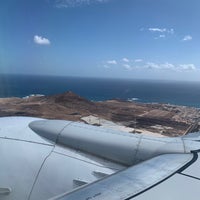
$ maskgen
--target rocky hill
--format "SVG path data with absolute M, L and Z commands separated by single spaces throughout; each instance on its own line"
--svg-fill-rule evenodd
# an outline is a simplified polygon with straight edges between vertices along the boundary
M 137 130 L 144 130 L 171 136 L 182 135 L 190 132 L 199 130 L 200 109 L 198 109 L 189 107 L 164 104 L 148 104 L 116 100 L 111 100 L 100 102 L 93 102 L 71 92 L 65 92 L 67 93 L 49 96 L 31 96 L 24 98 L 0 98 L 0 116 L 31 116 L 52 119 L 62 119 L 76 121 L 81 121 L 83 117 L 89 116 L 91 115 L 121 124 L 128 127 L 137 128 Z

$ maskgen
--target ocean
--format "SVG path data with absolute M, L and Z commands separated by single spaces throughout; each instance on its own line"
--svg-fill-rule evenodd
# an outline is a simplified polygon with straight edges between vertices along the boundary
M 150 103 L 166 103 L 178 105 L 182 105 L 195 107 L 200 108 L 200 82 L 190 82 L 168 81 L 139 80 L 114 79 L 94 78 L 65 77 L 43 76 L 19 75 L 0 75 L 0 97 L 24 97 L 33 94 L 38 94 L 49 95 L 62 93 L 68 91 L 72 91 L 77 94 L 93 101 L 101 101 L 111 99 L 118 99 L 141 102 Z

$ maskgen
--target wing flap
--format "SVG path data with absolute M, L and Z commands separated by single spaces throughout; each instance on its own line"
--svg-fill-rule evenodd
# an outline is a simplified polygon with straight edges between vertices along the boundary
M 152 187 L 156 185 L 174 174 L 193 160 L 193 154 L 166 154 L 151 159 L 140 164 L 136 165 L 114 174 L 99 181 L 89 184 L 69 193 L 63 194 L 52 199 L 53 200 L 105 200 L 109 199 L 120 200 L 127 200 L 134 197 Z

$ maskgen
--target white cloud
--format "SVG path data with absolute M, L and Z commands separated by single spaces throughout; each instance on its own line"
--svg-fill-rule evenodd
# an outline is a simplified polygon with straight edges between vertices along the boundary
M 135 59 L 134 62 L 142 62 L 144 60 L 140 59 Z
M 67 8 L 80 6 L 85 5 L 89 5 L 97 3 L 104 3 L 110 1 L 108 0 L 55 0 L 54 3 L 55 1 L 55 6 L 58 8 Z
M 128 64 L 123 64 L 123 67 L 127 70 L 132 70 L 132 67 Z
M 173 28 L 169 29 L 165 28 L 149 28 L 147 29 L 151 32 L 155 32 L 162 33 L 174 34 L 174 29 Z
M 158 36 L 153 39 L 159 39 L 164 38 L 162 39 L 166 38 L 166 35 L 164 34 L 162 34 Z
M 144 68 L 151 69 L 158 69 L 161 67 L 157 64 L 152 62 L 147 62 L 144 66 Z
M 158 39 L 165 38 L 169 36 L 174 34 L 174 29 L 173 28 L 169 29 L 165 28 L 160 28 L 154 27 L 156 28 L 148 28 L 147 30 L 154 34 L 154 36 L 157 36 L 155 37 L 154 38 L 154 39 Z
M 177 72 L 181 72 L 194 71 L 198 69 L 194 64 L 180 64 L 176 65 L 171 63 L 165 62 L 167 63 L 160 63 L 150 62 L 146 62 L 146 64 L 142 66 L 140 66 L 140 69 L 158 70 L 160 71 L 163 70 L 173 71 Z M 137 68 L 136 68 L 134 69 L 139 69 Z
M 197 70 L 197 67 L 193 64 L 180 64 L 179 66 L 180 70 L 189 71 Z
M 160 64 L 152 62 L 147 62 L 145 66 L 143 66 L 144 70 L 146 67 L 147 69 L 158 70 L 165 70 L 181 72 L 188 71 L 192 71 L 197 70 L 197 67 L 193 64 L 181 64 L 175 65 L 171 63 L 165 62 L 167 63 L 162 63 Z
M 117 63 L 117 61 L 115 60 L 111 60 L 107 61 L 107 64 L 111 64 L 116 65 Z
M 165 38 L 167 36 L 163 34 L 162 34 L 158 36 L 160 37 L 158 38 Z
M 126 58 L 124 58 L 120 60 L 122 61 L 113 60 L 109 60 L 105 62 L 103 62 L 103 67 L 106 68 L 112 68 L 112 65 L 114 65 L 120 66 L 124 69 L 129 71 L 142 70 L 162 71 L 174 72 L 178 73 L 179 72 L 200 71 L 200 69 L 196 66 L 193 64 L 175 64 L 168 62 L 161 63 L 155 62 L 145 62 L 144 60 L 140 59 L 130 60 Z
M 192 40 L 192 36 L 191 35 L 188 35 L 184 36 L 185 37 L 181 40 L 184 41 L 188 41 Z
M 35 35 L 34 37 L 34 41 L 36 44 L 43 45 L 50 45 L 50 43 L 49 39 L 45 38 L 41 36 Z
M 154 32 L 159 32 L 163 33 L 167 31 L 167 29 L 165 28 L 160 29 L 162 28 L 148 28 L 149 31 Z
M 123 58 L 122 61 L 127 62 L 127 63 L 131 61 L 127 58 Z
M 164 63 L 160 65 L 160 69 L 167 70 L 175 70 L 176 68 L 177 67 L 173 64 L 167 62 L 165 63 Z
M 167 32 L 171 34 L 174 34 L 174 29 L 172 28 L 170 29 L 168 29 Z

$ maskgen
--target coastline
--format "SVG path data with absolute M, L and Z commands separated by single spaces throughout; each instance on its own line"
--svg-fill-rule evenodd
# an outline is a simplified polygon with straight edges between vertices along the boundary
M 0 75 L 0 97 L 4 98 L 5 97 L 20 97 L 20 98 L 28 96 L 31 94 L 41 94 L 46 96 L 63 93 L 66 91 L 72 91 L 77 94 L 92 101 L 105 101 L 113 99 L 135 101 L 139 103 L 160 103 L 178 105 L 188 106 L 193 107 L 200 108 L 200 82 L 167 81 L 161 80 L 142 80 L 98 78 L 74 77 L 57 76 L 27 75 Z
M 31 95 L 25 98 L 20 98 L 16 97 L 10 98 L 0 98 L 0 116 L 27 116 L 40 117 L 50 119 L 60 119 L 76 121 L 82 121 L 86 123 L 124 131 L 132 133 L 143 133 L 159 136 L 177 136 L 184 135 L 190 132 L 198 131 L 200 127 L 199 121 L 200 117 L 200 109 L 191 107 L 166 104 L 152 103 L 142 103 L 135 101 L 132 102 L 119 100 L 114 99 L 114 100 L 101 101 L 95 102 L 82 97 L 71 92 L 61 93 L 63 94 L 45 96 L 41 95 Z

